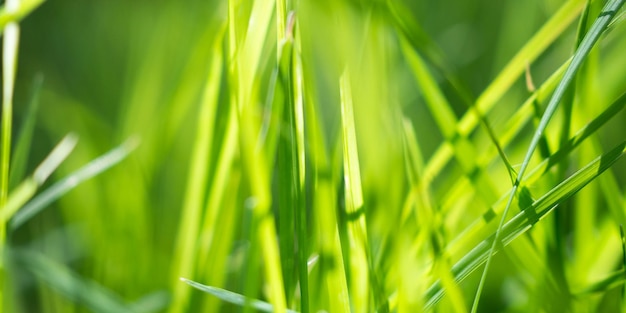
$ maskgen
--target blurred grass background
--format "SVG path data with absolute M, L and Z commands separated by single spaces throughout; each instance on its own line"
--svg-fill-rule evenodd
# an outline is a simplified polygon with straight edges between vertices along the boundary
M 264 265 L 262 238 L 255 241 L 256 217 L 246 207 L 255 188 L 250 168 L 246 168 L 245 150 L 237 149 L 224 186 L 214 228 L 205 228 L 214 185 L 226 139 L 230 98 L 236 92 L 229 69 L 231 48 L 222 37 L 229 14 L 227 1 L 83 1 L 49 0 L 20 22 L 21 30 L 14 119 L 15 131 L 25 118 L 37 76 L 43 78 L 28 169 L 30 173 L 64 135 L 71 131 L 79 135 L 78 146 L 51 179 L 58 180 L 136 133 L 142 144 L 123 163 L 77 187 L 9 236 L 9 246 L 44 255 L 87 286 L 66 277 L 46 279 L 46 273 L 35 274 L 31 263 L 18 261 L 11 267 L 9 312 L 50 312 L 117 311 L 109 302 L 84 298 L 104 293 L 138 312 L 161 311 L 229 311 L 244 310 L 192 289 L 178 280 L 179 276 L 275 303 L 260 270 Z M 479 169 L 493 183 L 482 192 L 471 183 L 456 193 L 448 193 L 460 181 L 472 180 L 460 161 L 449 161 L 419 196 L 420 206 L 406 199 L 416 184 L 408 173 L 416 166 L 417 182 L 424 171 L 407 156 L 406 127 L 413 130 L 423 166 L 438 157 L 434 153 L 449 136 L 433 115 L 438 111 L 426 105 L 428 94 L 407 60 L 400 28 L 389 11 L 389 2 L 398 5 L 400 14 L 419 27 L 408 28 L 422 54 L 456 121 L 461 119 L 512 58 L 567 1 L 310 1 L 286 1 L 297 17 L 294 50 L 301 56 L 305 89 L 306 161 L 307 174 L 300 213 L 307 217 L 308 259 L 319 260 L 309 269 L 310 311 L 340 312 L 327 283 L 336 281 L 332 232 L 339 232 L 344 258 L 351 240 L 351 217 L 341 213 L 346 187 L 342 187 L 342 134 L 346 125 L 342 121 L 340 76 L 349 71 L 365 214 L 367 260 L 359 264 L 372 276 L 356 282 L 346 263 L 338 276 L 344 275 L 352 296 L 360 282 L 371 288 L 362 308 L 352 302 L 352 310 L 374 311 L 397 296 L 396 310 L 421 309 L 426 288 L 462 256 L 438 254 L 443 250 L 511 188 L 506 169 L 495 154 Z M 609 311 L 621 307 L 619 287 L 580 297 L 538 298 L 545 278 L 534 276 L 553 267 L 552 240 L 563 246 L 563 259 L 557 261 L 568 281 L 586 285 L 620 269 L 619 216 L 609 205 L 625 212 L 626 163 L 619 162 L 609 171 L 613 180 L 594 182 L 567 205 L 588 213 L 562 217 L 564 238 L 554 234 L 557 223 L 547 218 L 529 237 L 546 266 L 530 269 L 513 254 L 496 254 L 480 307 L 482 312 L 540 310 L 553 311 L 572 306 L 578 311 Z M 589 122 L 626 90 L 626 27 L 619 23 L 597 44 L 578 82 L 570 135 Z M 624 139 L 626 115 L 621 111 L 568 159 L 562 174 L 552 171 L 529 187 L 536 200 L 566 177 Z M 207 79 L 218 54 L 222 54 L 219 94 L 207 168 L 195 167 L 193 158 Z M 539 88 L 574 52 L 578 17 L 586 1 L 569 1 L 579 7 L 571 22 L 536 60 L 529 60 L 533 81 Z M 251 119 L 262 125 L 268 108 L 265 102 L 276 60 L 276 12 L 260 47 L 260 67 L 251 69 L 256 90 L 251 97 Z M 202 208 L 194 223 L 200 228 L 191 244 L 193 264 L 188 274 L 176 271 L 182 249 L 176 239 L 191 226 L 184 220 L 190 177 L 194 172 L 208 180 L 199 197 Z M 484 116 L 496 130 L 502 129 L 530 95 L 522 74 Z M 272 156 L 264 164 L 274 179 L 269 183 L 278 234 L 295 233 L 295 227 L 281 232 L 284 207 L 278 207 L 281 194 L 290 188 L 276 176 L 286 171 Z M 460 297 L 453 296 L 437 305 L 437 311 L 469 310 L 479 277 L 476 272 L 458 286 Z M 280 250 L 288 307 L 301 310 L 297 293 L 297 264 L 285 272 L 288 251 L 298 251 L 293 238 Z M 518 169 L 534 128 L 530 122 L 518 130 L 505 150 L 514 168 Z M 249 15 L 257 9 L 251 2 L 233 1 L 239 32 L 237 57 L 251 52 L 242 48 Z M 478 155 L 495 149 L 483 129 L 478 127 L 467 136 Z M 562 112 L 547 135 L 552 152 L 558 150 Z M 591 23 L 604 3 L 594 0 L 590 16 Z M 225 246 L 206 244 L 207 231 Z M 433 260 L 443 268 L 426 275 Z M 405 206 L 425 208 L 407 213 Z M 417 222 L 405 217 L 414 213 Z M 283 134 L 276 137 L 281 147 Z

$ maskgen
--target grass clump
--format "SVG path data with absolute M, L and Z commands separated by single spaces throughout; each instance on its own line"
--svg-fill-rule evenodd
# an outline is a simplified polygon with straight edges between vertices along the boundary
M 196 311 L 275 312 L 566 311 L 617 311 L 624 308 L 624 241 L 620 225 L 626 223 L 624 110 L 625 98 L 623 0 L 494 2 L 324 1 L 190 1 L 185 5 L 169 0 L 158 5 L 115 1 L 93 4 L 46 3 L 28 15 L 41 1 L 24 1 L 0 11 L 0 24 L 5 28 L 0 189 L 3 303 L 7 311 L 187 312 Z M 17 67 L 17 22 L 22 29 L 21 67 Z M 102 39 L 89 46 L 84 39 L 87 33 Z M 58 21 L 50 35 L 45 33 L 52 21 Z

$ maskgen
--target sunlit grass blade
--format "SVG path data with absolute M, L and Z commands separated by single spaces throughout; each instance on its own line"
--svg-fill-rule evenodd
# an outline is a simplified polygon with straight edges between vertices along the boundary
M 226 290 L 201 284 L 184 278 L 180 278 L 180 280 L 199 290 L 213 295 L 219 298 L 224 301 L 241 306 L 249 305 L 253 308 L 260 311 L 265 312 L 276 312 L 271 304 L 260 300 L 247 298 L 245 296 Z M 285 312 L 293 313 L 297 313 L 297 311 L 286 309 Z
M 74 302 L 79 303 L 96 312 L 107 312 L 134 313 L 126 303 L 118 296 L 111 291 L 100 285 L 96 282 L 86 279 L 73 272 L 67 267 L 37 252 L 26 250 L 10 250 L 10 255 L 15 263 L 22 265 L 38 279 L 44 282 L 50 287 Z
M 131 137 L 121 145 L 114 149 L 99 157 L 62 179 L 45 190 L 38 195 L 16 212 L 9 224 L 10 229 L 14 230 L 22 225 L 45 208 L 52 202 L 71 190 L 84 181 L 89 179 L 99 174 L 122 161 L 136 148 L 139 143 L 139 139 L 135 137 Z M 51 173 L 52 166 L 48 165 L 35 172 L 35 180 L 44 178 Z M 51 160 L 49 164 L 54 164 L 60 160 Z
M 552 211 L 558 208 L 558 205 L 571 197 L 609 168 L 626 153 L 626 142 L 617 146 L 608 152 L 597 158 L 556 186 L 521 212 L 517 214 L 490 236 L 475 247 L 453 266 L 453 272 L 457 281 L 461 281 L 487 261 L 490 256 L 530 229 Z M 439 283 L 436 283 L 428 289 L 426 296 L 428 308 L 438 302 L 445 291 L 440 287 Z M 496 236 L 500 239 L 496 249 L 492 250 Z
M 549 158 L 545 159 L 526 176 L 525 183 L 529 185 L 534 183 L 541 177 L 547 173 L 571 154 L 573 150 L 598 131 L 602 126 L 607 124 L 613 118 L 626 107 L 626 94 L 624 94 L 617 99 L 599 115 L 574 134 L 567 143 L 563 145 L 561 149 L 552 154 Z M 483 239 L 476 237 L 480 230 L 501 213 L 500 211 L 495 211 L 493 208 L 482 213 L 480 220 L 461 233 L 458 239 L 452 242 L 447 248 L 448 252 L 453 256 L 458 256 L 461 251 Z
M 64 161 L 74 148 L 77 142 L 77 138 L 74 134 L 69 134 L 57 145 L 36 169 L 33 175 L 24 181 L 11 193 L 5 206 L 0 208 L 0 221 L 5 224 L 35 193 L 38 187 L 42 185 L 56 168 Z
M 230 105 L 237 110 L 241 159 L 242 166 L 246 175 L 250 196 L 247 202 L 253 215 L 255 227 L 255 233 L 250 236 L 251 244 L 260 246 L 265 278 L 268 284 L 269 300 L 277 311 L 284 311 L 286 307 L 286 301 L 279 246 L 277 241 L 274 214 L 271 209 L 272 202 L 271 185 L 271 171 L 273 164 L 269 163 L 265 149 L 259 149 L 257 142 L 260 137 L 261 124 L 258 118 L 257 103 L 259 96 L 260 83 L 258 79 L 262 70 L 264 51 L 268 50 L 275 37 L 270 30 L 271 21 L 274 14 L 275 1 L 254 1 L 250 11 L 250 17 L 242 22 L 236 13 L 244 4 L 229 2 L 229 59 L 230 63 L 229 82 L 232 88 Z M 253 288 L 252 283 L 245 287 Z M 248 270 L 253 271 L 252 266 Z M 240 36 L 245 33 L 245 37 Z
M 299 30 L 296 26 L 297 17 L 294 11 L 291 11 L 286 18 L 287 25 L 286 32 L 286 40 L 293 38 L 294 42 L 291 69 L 290 81 L 292 92 L 292 98 L 289 112 L 290 116 L 290 136 L 294 146 L 292 153 L 292 161 L 296 175 L 292 178 L 296 192 L 295 202 L 295 225 L 297 241 L 298 245 L 296 258 L 299 276 L 300 304 L 302 313 L 308 313 L 310 309 L 309 296 L 308 261 L 309 247 L 308 225 L 306 201 L 306 160 L 304 112 L 304 81 L 301 51 L 300 34 Z
M 323 113 L 320 104 L 317 100 L 315 91 L 316 85 L 312 83 L 313 79 L 311 74 L 314 70 L 308 64 L 303 62 L 303 75 L 308 83 L 304 89 L 306 102 L 304 115 L 306 136 L 309 159 L 312 165 L 309 173 L 312 183 L 316 188 L 315 195 L 312 199 L 313 220 L 312 224 L 320 257 L 316 267 L 320 269 L 319 277 L 311 276 L 311 282 L 317 278 L 319 283 L 317 288 L 311 288 L 311 298 L 317 301 L 311 301 L 312 308 L 321 309 L 332 308 L 338 312 L 350 312 L 350 299 L 346 274 L 338 227 L 338 202 L 336 188 L 336 182 L 341 180 L 339 170 L 335 171 L 331 163 L 329 150 L 326 144 L 323 123 Z
M 181 276 L 194 277 L 194 257 L 196 253 L 197 245 L 196 240 L 199 236 L 200 224 L 209 176 L 207 175 L 212 156 L 211 149 L 214 137 L 215 117 L 218 104 L 220 81 L 223 69 L 221 50 L 221 42 L 222 36 L 218 35 L 214 38 L 212 60 L 208 76 L 206 80 L 204 93 L 198 114 L 196 137 L 192 153 L 192 157 L 188 172 L 187 187 L 183 205 L 183 213 L 180 223 L 175 251 L 175 258 L 173 263 L 172 272 L 173 279 Z M 174 290 L 173 302 L 170 308 L 170 312 L 180 312 L 185 311 L 185 306 L 188 301 L 188 289 L 178 284 Z
M 349 284 L 352 304 L 357 312 L 364 312 L 368 310 L 369 298 L 372 291 L 376 286 L 370 286 L 373 282 L 368 252 L 369 244 L 367 239 L 366 220 L 362 187 L 356 133 L 350 75 L 346 70 L 340 78 L 343 157 L 343 166 L 345 190 L 345 208 L 347 216 L 347 234 L 349 242 L 349 257 L 347 261 L 349 272 Z

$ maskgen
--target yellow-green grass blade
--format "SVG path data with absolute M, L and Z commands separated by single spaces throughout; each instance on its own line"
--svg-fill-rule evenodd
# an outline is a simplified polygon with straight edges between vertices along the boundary
M 211 149 L 214 136 L 215 118 L 218 104 L 220 81 L 223 67 L 221 51 L 221 37 L 217 35 L 212 52 L 212 59 L 198 116 L 196 135 L 188 176 L 187 187 L 183 205 L 183 214 L 180 222 L 178 238 L 175 250 L 175 259 L 173 263 L 172 274 L 176 280 L 179 276 L 195 277 L 194 268 L 194 257 L 197 256 L 196 243 L 199 233 L 200 223 L 207 189 L 209 165 L 211 161 L 212 153 Z M 171 312 L 181 312 L 186 311 L 186 304 L 188 300 L 189 289 L 176 283 L 174 292 L 172 305 L 170 308 Z
M 297 176 L 294 181 L 297 189 L 296 224 L 296 228 L 298 240 L 298 254 L 297 258 L 298 262 L 299 282 L 301 305 L 301 312 L 308 313 L 310 309 L 309 297 L 308 261 L 309 247 L 308 224 L 306 202 L 306 164 L 304 104 L 304 96 L 305 92 L 300 39 L 301 36 L 298 28 L 294 29 L 296 26 L 296 17 L 293 11 L 289 14 L 287 27 L 289 34 L 293 33 L 295 35 L 294 52 L 291 77 L 292 79 L 291 83 L 293 87 L 292 118 L 292 138 L 295 144 L 294 154 Z
M 350 75 L 348 71 L 344 71 L 340 79 L 342 133 L 343 168 L 345 189 L 345 207 L 347 218 L 347 234 L 349 254 L 347 262 L 349 272 L 349 289 L 351 297 L 351 302 L 357 312 L 363 312 L 368 311 L 370 294 L 371 270 L 368 254 L 369 245 L 367 237 L 366 220 L 360 170 L 356 133 Z
M 277 103 L 273 107 L 277 112 L 271 114 L 281 118 L 274 121 L 272 137 L 277 137 L 278 143 L 276 154 L 277 172 L 276 178 L 279 188 L 277 197 L 278 203 L 278 227 L 280 243 L 281 262 L 283 266 L 283 274 L 287 303 L 292 303 L 297 283 L 297 274 L 300 270 L 301 261 L 305 263 L 304 274 L 308 273 L 306 266 L 306 258 L 302 261 L 296 249 L 300 249 L 300 234 L 297 228 L 299 213 L 306 208 L 301 205 L 302 195 L 300 181 L 301 169 L 298 164 L 298 146 L 296 134 L 295 117 L 294 87 L 292 78 L 293 72 L 293 20 L 294 16 L 287 17 L 283 9 L 277 8 L 278 20 L 291 19 L 283 24 L 287 24 L 289 28 L 285 29 L 283 25 L 283 33 L 277 33 L 280 43 L 279 47 L 277 68 L 278 76 L 276 87 Z M 277 1 L 277 6 L 282 5 Z M 273 154 L 270 149 L 269 155 Z
M 77 142 L 77 136 L 70 134 L 63 138 L 44 160 L 36 169 L 33 175 L 24 180 L 10 195 L 6 205 L 0 207 L 0 221 L 4 224 L 13 217 L 16 212 L 28 201 L 32 198 L 36 191 L 68 156 L 74 148 Z
M 201 231 L 199 240 L 200 244 L 199 255 L 196 266 L 197 276 L 213 286 L 223 286 L 227 281 L 229 264 L 233 243 L 233 239 L 237 231 L 238 219 L 241 215 L 239 204 L 236 197 L 227 197 L 223 199 L 220 196 L 213 194 L 209 203 L 206 208 L 207 214 L 218 211 L 219 215 L 215 217 L 213 223 L 210 228 L 204 225 Z M 228 172 L 228 181 L 220 181 L 224 186 L 225 190 L 230 190 L 237 191 L 240 185 L 241 179 L 241 172 L 234 168 Z M 208 312 L 217 311 L 220 304 L 217 299 L 211 298 L 206 298 L 203 305 L 202 309 Z M 219 198 L 222 202 L 217 203 L 213 198 Z M 212 240 L 217 237 L 220 240 Z M 239 196 L 239 192 L 235 195 Z
M 9 187 L 10 189 L 16 186 L 20 180 L 25 179 L 26 167 L 30 152 L 30 146 L 32 145 L 34 128 L 35 128 L 36 114 L 38 108 L 41 89 L 43 82 L 43 74 L 39 74 L 35 77 L 31 96 L 25 116 L 19 131 L 19 135 L 13 154 L 10 167 Z
M 312 201 L 315 231 L 320 258 L 319 263 L 320 275 L 318 288 L 311 288 L 312 296 L 317 295 L 318 301 L 313 308 L 322 309 L 332 308 L 338 312 L 350 312 L 350 305 L 348 288 L 338 227 L 337 214 L 337 204 L 336 181 L 339 174 L 333 172 L 324 138 L 322 120 L 320 116 L 320 107 L 315 97 L 315 85 L 311 83 L 311 69 L 307 68 L 307 64 L 303 63 L 303 75 L 309 83 L 305 89 L 306 104 L 305 109 L 305 118 L 306 136 L 312 168 L 310 172 L 312 183 L 316 189 L 316 194 Z
M 261 71 L 261 62 L 263 54 L 272 38 L 270 30 L 270 22 L 274 12 L 275 1 L 255 1 L 252 6 L 249 27 L 242 29 L 237 22 L 235 3 L 229 3 L 229 29 L 230 55 L 232 59 L 229 81 L 233 88 L 233 94 L 231 98 L 231 105 L 238 109 L 238 118 L 240 149 L 243 168 L 246 175 L 250 190 L 250 197 L 247 201 L 253 214 L 256 226 L 252 242 L 261 244 L 261 254 L 264 262 L 265 278 L 268 283 L 269 299 L 276 311 L 283 312 L 286 308 L 286 302 L 279 249 L 276 239 L 275 223 L 271 208 L 271 188 L 270 172 L 271 166 L 264 150 L 259 149 L 257 143 L 260 134 L 259 130 L 261 125 L 258 120 L 257 101 L 259 86 L 258 76 Z M 238 36 L 244 30 L 246 35 L 241 44 L 237 41 Z
M 256 310 L 264 312 L 276 312 L 273 305 L 269 303 L 260 300 L 247 298 L 245 296 L 223 289 L 209 286 L 205 285 L 183 278 L 180 279 L 180 280 L 199 290 L 213 295 L 219 298 L 224 301 L 235 304 L 241 306 L 249 305 Z M 284 312 L 294 313 L 298 313 L 296 311 L 288 309 Z
M 563 202 L 575 194 L 609 168 L 626 153 L 626 142 L 619 145 L 597 158 L 556 186 L 540 198 L 532 203 L 530 207 L 524 208 L 522 212 L 518 213 L 505 224 L 500 230 L 500 242 L 497 246 L 496 252 L 530 229 L 554 210 Z M 491 250 L 497 231 L 477 245 L 453 266 L 453 272 L 457 281 L 461 281 L 487 261 L 493 251 Z M 436 281 L 426 293 L 427 307 L 431 307 L 439 301 L 444 291 Z

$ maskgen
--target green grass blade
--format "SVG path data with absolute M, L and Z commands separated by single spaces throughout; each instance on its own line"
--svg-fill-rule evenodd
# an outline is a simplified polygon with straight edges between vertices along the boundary
M 12 157 L 10 169 L 9 188 L 15 187 L 25 176 L 27 163 L 30 152 L 30 146 L 32 145 L 34 128 L 35 129 L 36 115 L 39 105 L 39 98 L 43 81 L 43 75 L 40 74 L 35 77 L 31 98 L 29 102 L 27 110 L 19 132 L 19 136 Z
M 347 71 L 341 76 L 340 83 L 343 150 L 343 166 L 345 189 L 345 207 L 348 218 L 347 232 L 349 244 L 349 259 L 344 261 L 349 265 L 349 287 L 352 303 L 356 311 L 361 312 L 367 311 L 370 290 L 368 281 L 370 274 L 368 270 L 367 251 L 366 223 L 363 205 L 363 198 L 357 144 L 353 107 L 350 76 Z
M 74 148 L 77 142 L 77 138 L 74 134 L 69 134 L 57 145 L 36 169 L 33 175 L 21 183 L 10 196 L 5 206 L 0 208 L 0 221 L 5 224 L 35 193 L 38 187 L 42 185 L 56 168 L 64 161 Z
M 180 280 L 199 290 L 213 295 L 219 298 L 224 301 L 241 306 L 249 305 L 253 308 L 260 311 L 265 312 L 275 312 L 274 307 L 269 303 L 259 300 L 255 299 L 251 299 L 239 294 L 223 289 L 205 285 L 184 278 L 180 278 Z M 293 313 L 297 313 L 297 311 L 286 309 L 286 312 Z
M 547 126 L 570 83 L 575 76 L 576 72 L 591 49 L 611 20 L 624 3 L 624 0 L 612 0 L 605 6 L 600 15 L 584 38 L 576 52 L 561 81 L 557 87 L 543 115 L 539 125 L 534 134 L 521 166 L 518 177 L 512 190 L 493 242 L 491 250 L 495 252 L 497 241 L 498 243 L 500 230 L 503 225 L 518 187 L 529 164 L 532 156 Z M 476 294 L 472 308 L 472 312 L 477 312 L 479 300 L 483 288 L 492 258 L 490 254 L 487 260 Z
M 209 176 L 207 174 L 212 155 L 211 151 L 214 135 L 215 119 L 218 103 L 220 83 L 223 68 L 221 51 L 221 34 L 214 38 L 212 60 L 208 76 L 206 80 L 204 93 L 198 114 L 196 136 L 188 172 L 187 187 L 183 204 L 183 212 L 180 223 L 175 250 L 175 256 L 171 273 L 175 277 L 185 276 L 194 278 L 194 257 L 196 253 L 196 238 L 198 238 L 199 229 Z M 182 288 L 177 283 L 174 293 L 173 303 L 169 312 L 180 312 L 185 311 L 185 306 L 188 301 L 188 288 Z
M 18 211 L 14 215 L 9 224 L 11 230 L 14 230 L 22 225 L 45 208 L 52 202 L 71 190 L 84 181 L 89 179 L 99 174 L 120 162 L 128 156 L 139 144 L 139 140 L 135 137 L 131 137 L 121 145 L 111 150 L 105 154 L 95 159 L 51 186 L 33 199 Z M 61 161 L 60 159 L 52 159 L 46 163 L 41 165 L 35 173 L 34 177 L 36 181 L 46 177 L 51 171 L 53 165 Z

